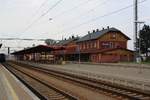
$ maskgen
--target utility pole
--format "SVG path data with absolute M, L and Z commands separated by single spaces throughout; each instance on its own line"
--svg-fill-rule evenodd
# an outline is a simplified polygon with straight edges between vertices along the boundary
M 140 50 L 141 46 L 141 41 L 140 32 L 140 28 L 141 30 L 140 25 L 146 23 L 143 21 L 137 21 L 138 26 L 139 25 L 137 37 L 138 41 L 137 42 L 137 49 L 138 61 L 140 64 L 141 60 L 141 48 Z
M 135 33 L 134 40 L 134 49 L 135 53 L 134 54 L 134 59 L 136 63 L 138 59 L 137 60 L 138 55 L 136 54 L 138 54 L 137 49 L 137 38 L 138 28 L 137 23 L 138 25 L 137 21 L 138 23 L 138 0 L 134 0 L 134 35 Z

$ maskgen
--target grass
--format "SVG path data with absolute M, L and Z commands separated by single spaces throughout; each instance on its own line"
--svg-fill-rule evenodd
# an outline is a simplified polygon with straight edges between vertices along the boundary
M 119 62 L 121 65 L 121 63 L 124 64 L 140 64 L 136 62 Z M 150 65 L 150 61 L 145 61 L 141 62 L 141 64 L 146 64 Z
M 142 62 L 142 64 L 146 64 L 150 65 L 150 61 L 146 61 Z

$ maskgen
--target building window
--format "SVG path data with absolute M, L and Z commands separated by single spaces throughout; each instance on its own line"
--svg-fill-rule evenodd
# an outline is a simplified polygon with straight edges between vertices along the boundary
M 109 43 L 105 42 L 102 43 L 102 48 L 109 48 Z
M 90 49 L 90 43 L 89 41 L 88 46 Z
M 112 33 L 111 35 L 111 39 L 116 39 L 116 33 Z
M 90 44 L 90 48 L 92 48 L 92 41 Z
M 113 44 L 114 43 L 110 42 L 110 48 L 113 48 Z
M 87 49 L 86 42 L 85 44 L 85 49 Z
M 85 49 L 85 44 L 83 42 L 83 49 Z
M 113 48 L 113 43 L 111 42 L 102 42 L 102 48 Z
M 88 43 L 86 43 L 86 47 L 88 50 Z
M 80 50 L 82 50 L 82 45 L 79 45 Z
M 92 42 L 92 48 L 94 48 L 94 44 L 96 43 Z
M 126 42 L 123 42 L 119 41 L 116 45 L 117 48 L 126 48 Z
M 97 47 L 97 43 L 95 41 L 94 46 L 95 49 Z

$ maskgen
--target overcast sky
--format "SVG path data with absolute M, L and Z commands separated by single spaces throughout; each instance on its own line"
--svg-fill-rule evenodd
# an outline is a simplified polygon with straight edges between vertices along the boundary
M 43 38 L 60 39 L 71 36 L 72 35 L 77 35 L 82 36 L 88 33 L 87 32 L 87 31 L 91 31 L 94 29 L 98 29 L 96 28 L 102 29 L 102 27 L 106 28 L 107 26 L 114 27 L 120 30 L 132 39 L 133 39 L 133 7 L 130 7 L 121 11 L 117 13 L 111 13 L 113 12 L 133 4 L 133 0 L 60 0 L 6 0 L 0 0 L 0 38 L 32 38 L 36 39 Z M 150 12 L 149 14 L 150 6 L 150 0 L 145 0 L 145 2 L 139 4 L 139 20 L 141 21 L 145 21 L 147 25 L 148 23 L 150 26 Z M 4 45 L 2 46 L 8 47 L 6 46 L 23 47 L 30 46 L 33 44 L 37 44 L 42 43 L 44 42 L 30 41 L 1 41 Z M 129 49 L 133 49 L 133 41 L 131 41 L 127 44 Z M 138 0 L 140 1 L 138 2 L 142 1 L 144 0 Z M 103 16 L 106 15 L 105 17 L 100 17 Z M 5 51 L 3 50 L 1 49 L 1 51 Z

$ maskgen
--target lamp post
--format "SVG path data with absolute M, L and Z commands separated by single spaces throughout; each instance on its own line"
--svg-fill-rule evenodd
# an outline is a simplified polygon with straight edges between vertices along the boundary
M 139 40 L 138 45 L 138 56 L 137 61 L 140 65 L 140 69 L 139 72 L 141 75 L 142 71 L 141 58 L 141 48 L 140 50 L 141 46 L 141 42 L 140 31 L 140 25 L 146 23 L 143 21 L 136 21 L 136 22 L 139 26 L 139 30 L 138 34 L 139 32 L 138 36 Z
M 77 47 L 78 59 L 79 67 L 80 65 L 80 48 L 78 44 Z

